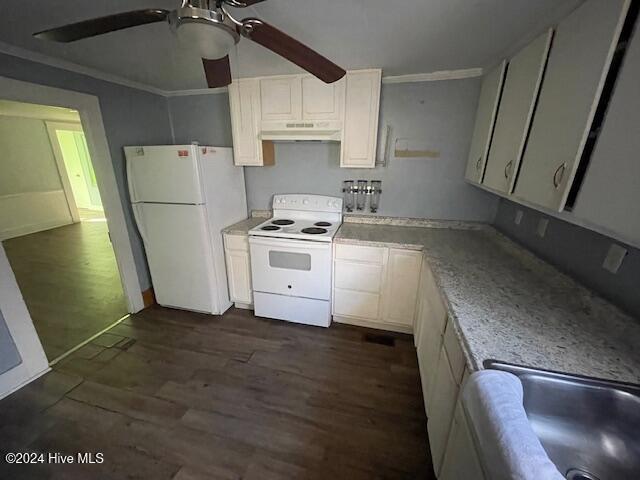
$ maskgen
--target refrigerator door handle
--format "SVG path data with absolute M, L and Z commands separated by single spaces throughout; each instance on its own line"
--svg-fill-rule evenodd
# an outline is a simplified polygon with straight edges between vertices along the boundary
M 129 188 L 130 198 L 132 203 L 137 201 L 137 196 L 135 190 L 135 184 L 133 180 L 132 167 L 131 168 L 132 161 L 128 158 L 126 158 L 126 171 L 128 187 Z
M 131 204 L 135 220 L 136 220 L 137 227 L 144 244 L 148 245 L 146 234 L 144 230 L 142 219 L 142 214 L 143 213 L 139 212 L 140 205 L 133 203 Z

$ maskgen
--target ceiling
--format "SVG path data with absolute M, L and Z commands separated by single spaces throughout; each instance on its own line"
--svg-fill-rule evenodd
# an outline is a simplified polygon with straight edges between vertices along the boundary
M 579 4 L 581 0 L 268 0 L 242 11 L 235 10 L 240 18 L 258 16 L 302 41 L 347 69 L 382 67 L 386 76 L 411 74 L 489 66 L 565 15 Z M 33 32 L 89 18 L 148 7 L 173 9 L 179 0 L 112 0 L 108 1 L 62 0 L 45 2 L 41 0 L 21 0 L 17 2 L 2 1 L 0 7 L 0 42 L 77 64 L 163 90 L 170 91 L 205 88 L 206 84 L 200 58 L 193 52 L 181 48 L 165 23 L 148 25 L 68 44 L 58 44 L 32 38 Z M 297 67 L 260 46 L 243 38 L 232 57 L 234 78 L 299 72 Z

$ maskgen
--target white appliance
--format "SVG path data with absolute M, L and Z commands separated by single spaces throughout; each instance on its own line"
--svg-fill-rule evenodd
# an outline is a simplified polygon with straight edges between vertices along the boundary
M 157 303 L 164 306 L 221 315 L 231 306 L 228 290 L 221 229 L 247 217 L 247 209 L 243 168 L 233 166 L 232 149 L 197 145 L 171 145 L 167 146 L 130 146 L 125 148 L 128 182 L 133 211 L 144 244 Z
M 273 217 L 249 231 L 249 236 L 255 315 L 318 326 L 329 327 L 331 320 L 332 249 L 334 235 L 342 223 L 342 198 L 314 195 L 289 194 L 273 196 Z

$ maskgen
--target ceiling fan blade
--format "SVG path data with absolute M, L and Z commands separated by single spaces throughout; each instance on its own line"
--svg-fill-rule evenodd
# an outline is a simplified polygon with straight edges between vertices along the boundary
M 266 1 L 264 0 L 223 0 L 225 4 L 232 6 L 232 7 L 241 8 L 248 7 L 261 2 Z
M 159 22 L 166 20 L 169 11 L 160 9 L 146 9 L 134 11 L 126 12 L 79 22 L 39 32 L 33 35 L 37 38 L 59 42 L 66 43 L 103 34 L 136 26 Z
M 218 88 L 227 86 L 232 83 L 231 71 L 229 61 L 229 57 L 228 55 L 222 58 L 213 60 L 209 59 L 202 59 L 208 86 L 210 88 Z
M 247 18 L 242 21 L 241 33 L 246 37 L 280 55 L 312 74 L 326 83 L 332 83 L 340 79 L 346 74 L 345 70 L 305 45 L 271 25 L 255 18 Z

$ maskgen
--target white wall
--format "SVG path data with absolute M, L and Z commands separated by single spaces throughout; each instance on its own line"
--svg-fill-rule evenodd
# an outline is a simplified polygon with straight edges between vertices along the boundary
M 2 170 L 0 177 L 0 240 L 59 226 L 71 223 L 72 219 L 66 200 L 57 166 L 44 121 L 40 119 L 0 115 L 0 163 Z

